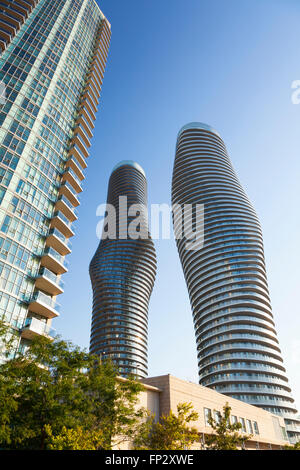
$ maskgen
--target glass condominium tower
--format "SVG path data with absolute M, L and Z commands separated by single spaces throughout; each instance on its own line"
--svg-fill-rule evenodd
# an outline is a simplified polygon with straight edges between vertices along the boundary
M 260 407 L 270 412 L 283 416 L 286 420 L 286 427 L 291 441 L 298 441 L 300 435 L 295 406 L 286 374 L 277 337 L 270 301 L 266 274 L 262 233 L 259 221 L 255 211 L 240 183 L 229 158 L 223 141 L 218 133 L 208 125 L 200 123 L 189 123 L 180 130 L 177 141 L 172 188 L 172 204 L 204 204 L 204 246 L 197 251 L 187 250 L 185 237 L 176 241 L 189 293 L 193 316 L 197 347 L 200 384 L 232 397 Z
M 116 211 L 116 230 L 110 238 L 103 236 L 90 265 L 90 274 L 93 291 L 93 304 L 90 352 L 104 358 L 110 358 L 118 368 L 120 375 L 125 377 L 132 374 L 140 378 L 146 377 L 148 369 L 147 355 L 148 333 L 148 305 L 154 284 L 156 272 L 156 257 L 154 245 L 148 230 L 147 201 L 147 183 L 145 174 L 141 166 L 132 161 L 123 161 L 115 167 L 110 177 L 107 201 Z M 140 221 L 140 229 L 145 235 L 137 234 L 137 238 L 129 237 L 130 226 L 134 221 L 135 217 L 130 215 L 128 211 L 135 204 L 139 204 Z M 105 232 L 109 229 L 105 222 L 103 228 Z
M 17 333 L 16 350 L 23 352 L 35 335 L 51 335 L 51 320 L 59 315 L 59 307 L 55 299 L 64 289 L 61 277 L 68 270 L 66 257 L 71 251 L 70 238 L 74 235 L 73 222 L 78 218 L 75 207 L 79 205 L 78 195 L 81 191 L 100 94 L 110 39 L 110 25 L 94 0 L 2 0 L 0 16 L 0 80 L 5 91 L 0 104 L 0 317 Z M 2 347 L 2 361 L 5 354 Z

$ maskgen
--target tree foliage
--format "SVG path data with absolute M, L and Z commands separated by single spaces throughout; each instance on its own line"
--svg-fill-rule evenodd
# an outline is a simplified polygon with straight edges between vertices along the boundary
M 138 395 L 144 387 L 133 379 L 125 380 L 118 378 L 117 371 L 110 361 L 101 362 L 98 357 L 90 355 L 71 343 L 58 339 L 51 341 L 46 338 L 40 338 L 33 341 L 27 352 L 0 365 L 0 447 L 18 449 L 45 449 L 64 445 L 75 446 L 86 439 L 88 445 L 96 445 L 103 449 L 111 449 L 115 439 L 121 440 L 130 438 L 144 411 L 137 409 Z
M 210 435 L 206 435 L 205 441 L 207 449 L 212 450 L 238 450 L 238 448 L 243 448 L 245 443 L 248 441 L 251 436 L 249 435 L 242 435 L 240 431 L 242 427 L 241 423 L 231 423 L 230 417 L 231 415 L 231 408 L 227 402 L 223 408 L 223 414 L 219 412 L 219 419 L 215 419 L 211 416 L 209 419 L 209 424 L 213 429 L 214 433 Z
M 47 448 L 50 450 L 97 450 L 103 447 L 105 440 L 104 434 L 102 430 L 93 430 L 85 429 L 80 426 L 74 427 L 76 428 L 69 429 L 64 426 L 59 434 L 53 435 L 50 425 L 46 425 L 45 429 L 47 437 Z
M 190 427 L 190 423 L 195 421 L 198 419 L 198 415 L 193 409 L 192 404 L 188 403 L 182 403 L 177 405 L 177 415 L 170 411 L 169 415 L 164 415 L 161 417 L 159 422 L 155 422 L 155 417 L 151 414 L 140 426 L 134 441 L 134 450 L 182 450 L 189 449 L 192 445 L 194 443 L 199 441 L 199 436 L 196 427 Z
M 298 450 L 299 452 L 300 448 L 300 441 L 298 442 L 293 445 L 286 445 L 284 448 L 284 450 Z

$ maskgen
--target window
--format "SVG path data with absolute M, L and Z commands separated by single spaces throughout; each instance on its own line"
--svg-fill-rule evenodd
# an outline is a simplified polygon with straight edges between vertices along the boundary
M 246 432 L 246 430 L 245 419 L 240 417 L 239 420 L 240 424 L 241 422 L 242 427 L 242 431 L 245 432 Z
M 209 420 L 211 417 L 212 416 L 211 409 L 205 408 L 204 409 L 205 425 L 210 427 Z
M 284 440 L 288 440 L 288 438 L 285 427 L 281 427 L 282 435 Z
M 253 434 L 253 429 L 251 421 L 247 419 L 246 421 L 247 423 L 247 431 L 249 434 Z
M 231 415 L 231 424 L 235 424 L 239 422 L 238 421 L 237 416 L 233 415 Z
M 257 422 L 254 421 L 253 424 L 253 426 L 255 434 L 259 435 L 259 430 Z
M 215 411 L 214 414 L 214 418 L 217 423 L 220 423 L 221 417 L 221 413 L 219 411 Z

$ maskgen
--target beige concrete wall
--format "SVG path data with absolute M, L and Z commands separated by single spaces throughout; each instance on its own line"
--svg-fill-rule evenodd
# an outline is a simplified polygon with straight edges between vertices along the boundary
M 139 397 L 139 401 L 136 407 L 138 409 L 143 408 L 147 410 L 154 415 L 157 421 L 158 421 L 160 414 L 160 391 L 158 388 L 146 385 L 145 390 L 140 393 Z M 132 445 L 131 441 L 124 439 L 121 437 L 118 439 L 116 439 L 116 443 L 113 447 L 114 450 L 128 450 L 132 449 Z M 124 380 L 123 378 L 119 380 Z
M 284 427 L 284 419 L 259 408 L 221 394 L 208 388 L 176 378 L 170 375 L 155 377 L 144 379 L 143 383 L 156 387 L 161 390 L 160 396 L 160 414 L 168 414 L 170 410 L 177 412 L 177 403 L 188 402 L 192 402 L 194 409 L 199 413 L 199 420 L 194 424 L 198 429 L 200 433 L 211 434 L 212 428 L 205 425 L 204 408 L 208 408 L 212 410 L 221 411 L 227 401 L 232 408 L 231 414 L 242 418 L 257 422 L 259 430 L 259 435 L 254 434 L 247 448 L 256 448 L 258 442 L 261 448 L 270 448 L 269 443 L 275 448 L 285 445 L 289 442 L 282 437 L 281 427 Z

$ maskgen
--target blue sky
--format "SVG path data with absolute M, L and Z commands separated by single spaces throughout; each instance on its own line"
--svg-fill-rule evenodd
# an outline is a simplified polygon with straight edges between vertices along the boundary
M 108 179 L 114 165 L 122 159 L 137 160 L 145 169 L 148 179 L 150 203 L 169 203 L 173 163 L 177 133 L 180 127 L 190 121 L 206 122 L 218 130 L 226 144 L 237 173 L 259 215 L 263 228 L 267 268 L 272 304 L 280 342 L 296 402 L 300 407 L 300 316 L 298 294 L 300 285 L 299 242 L 300 105 L 293 105 L 291 99 L 291 83 L 300 78 L 300 45 L 299 37 L 300 5 L 298 0 L 147 0 L 103 0 L 98 3 L 112 25 L 112 39 L 99 112 L 77 221 L 69 272 L 64 278 L 66 285 L 64 294 L 59 297 L 62 308 L 61 317 L 52 324 L 62 336 L 84 347 L 89 345 L 92 299 L 88 265 L 98 245 L 96 207 L 106 201 Z M 149 311 L 149 376 L 170 373 L 183 379 L 197 381 L 196 351 L 192 319 L 188 296 L 174 240 L 156 242 L 158 261 L 158 273 Z

